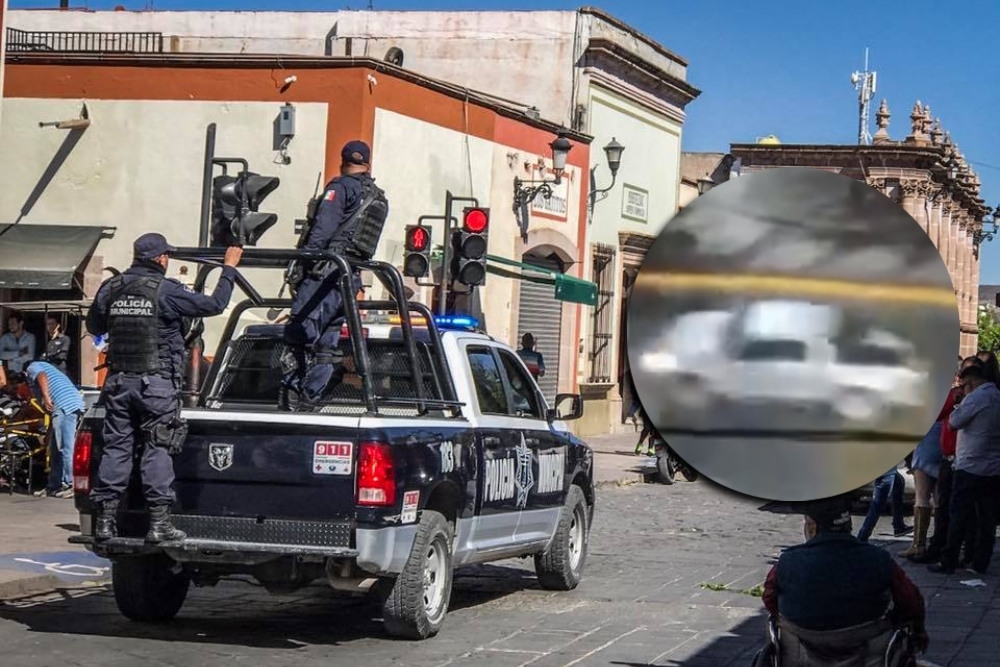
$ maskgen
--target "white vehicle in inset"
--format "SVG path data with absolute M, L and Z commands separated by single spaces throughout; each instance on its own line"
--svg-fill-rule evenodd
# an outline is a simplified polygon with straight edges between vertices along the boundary
M 727 403 L 745 406 L 790 406 L 829 413 L 856 426 L 877 427 L 889 409 L 922 409 L 928 397 L 928 373 L 915 365 L 913 345 L 890 333 L 873 329 L 860 339 L 848 344 L 835 342 L 843 320 L 839 306 L 775 300 L 754 303 L 738 311 L 704 311 L 678 317 L 660 346 L 640 357 L 642 371 L 672 379 L 670 402 L 689 409 L 704 410 Z

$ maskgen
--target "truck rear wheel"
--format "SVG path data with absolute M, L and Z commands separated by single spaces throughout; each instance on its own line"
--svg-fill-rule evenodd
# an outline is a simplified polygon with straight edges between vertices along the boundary
M 130 620 L 142 622 L 160 622 L 169 620 L 176 616 L 183 605 L 190 586 L 190 578 L 183 572 L 176 573 L 172 571 L 173 561 L 164 555 L 153 556 L 130 556 L 117 558 L 112 565 L 112 582 L 115 599 L 120 612 Z
M 443 515 L 436 511 L 424 510 L 421 514 L 420 522 L 411 552 L 402 572 L 395 579 L 384 582 L 382 607 L 384 627 L 390 635 L 410 639 L 425 639 L 436 635 L 440 629 L 448 610 L 452 589 L 453 568 L 452 549 L 453 536 L 451 527 Z
M 579 584 L 586 559 L 589 536 L 589 514 L 585 496 L 580 486 L 572 485 L 569 490 L 553 540 L 546 551 L 535 556 L 535 569 L 541 587 L 548 590 L 572 590 Z

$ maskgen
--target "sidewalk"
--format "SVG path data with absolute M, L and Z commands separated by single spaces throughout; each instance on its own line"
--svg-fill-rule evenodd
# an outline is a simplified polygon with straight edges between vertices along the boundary
M 68 543 L 66 539 L 79 530 L 79 518 L 71 499 L 39 498 L 17 493 L 10 495 L 3 493 L 0 499 L 0 600 L 10 599 L 43 593 L 62 588 L 100 585 L 107 582 L 108 563 L 81 548 Z

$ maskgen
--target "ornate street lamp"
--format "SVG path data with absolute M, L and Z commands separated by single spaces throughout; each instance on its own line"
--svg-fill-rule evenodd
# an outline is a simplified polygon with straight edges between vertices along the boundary
M 597 201 L 603 200 L 607 194 L 614 186 L 616 182 L 616 178 L 621 162 L 623 152 L 625 148 L 622 144 L 618 143 L 614 136 L 611 141 L 603 148 L 605 154 L 608 167 L 612 175 L 612 182 L 605 188 L 597 189 L 596 182 L 596 172 L 597 166 L 592 167 L 590 171 L 590 186 L 589 207 L 592 210 Z
M 565 170 L 568 155 L 573 146 L 562 132 L 549 144 L 552 154 L 554 180 L 539 180 L 523 181 L 515 176 L 514 183 L 514 198 L 513 209 L 516 215 L 525 206 L 529 204 L 541 193 L 548 200 L 552 195 L 552 185 L 558 185 Z

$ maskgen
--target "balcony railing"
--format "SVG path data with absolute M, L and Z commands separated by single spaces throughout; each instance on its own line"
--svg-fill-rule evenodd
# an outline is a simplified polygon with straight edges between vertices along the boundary
M 163 34 L 156 32 L 96 32 L 74 31 L 27 31 L 11 28 L 6 28 L 6 47 L 8 52 L 92 53 L 163 53 Z

